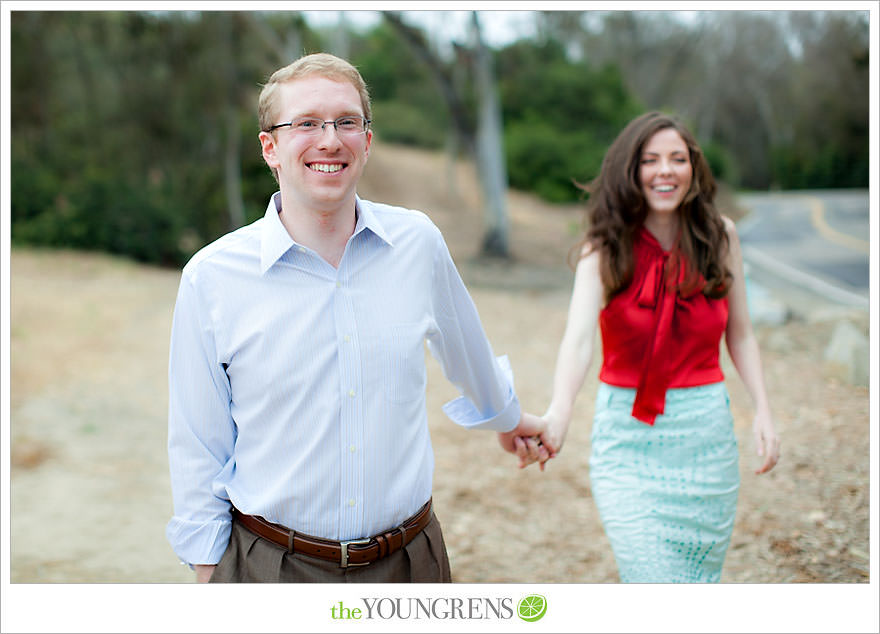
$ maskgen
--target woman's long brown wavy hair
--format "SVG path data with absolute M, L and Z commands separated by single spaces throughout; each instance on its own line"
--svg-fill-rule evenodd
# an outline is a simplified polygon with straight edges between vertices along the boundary
M 677 211 L 682 234 L 677 246 L 689 264 L 689 272 L 679 289 L 684 295 L 700 287 L 698 273 L 704 278 L 703 295 L 714 298 L 723 297 L 729 290 L 732 276 L 725 264 L 729 241 L 722 217 L 714 204 L 717 185 L 706 160 L 692 133 L 674 117 L 658 112 L 649 112 L 631 121 L 618 136 L 607 151 L 598 176 L 589 184 L 577 186 L 590 194 L 585 211 L 587 226 L 584 236 L 571 253 L 572 264 L 576 265 L 586 248 L 600 251 L 600 270 L 606 301 L 627 287 L 632 280 L 634 267 L 633 240 L 649 213 L 639 177 L 640 158 L 645 144 L 658 131 L 668 128 L 675 128 L 687 145 L 693 172 L 691 185 Z

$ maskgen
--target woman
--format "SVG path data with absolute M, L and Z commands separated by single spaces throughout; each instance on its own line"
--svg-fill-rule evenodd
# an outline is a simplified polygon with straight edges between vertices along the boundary
M 769 408 L 757 344 L 749 319 L 741 253 L 734 223 L 720 215 L 713 203 L 716 187 L 711 171 L 692 134 L 674 118 L 652 111 L 630 122 L 607 151 L 599 176 L 586 189 L 591 195 L 587 203 L 588 229 L 577 251 L 576 273 L 566 329 L 559 349 L 551 402 L 543 418 L 548 426 L 541 439 L 553 456 L 560 450 L 569 427 L 574 401 L 590 367 L 597 324 L 601 330 L 603 357 L 591 443 L 591 488 L 623 582 L 718 582 L 733 526 L 739 482 L 738 455 L 728 397 L 719 363 L 719 346 L 722 333 L 732 360 L 755 405 L 753 428 L 758 455 L 765 459 L 756 473 L 769 472 L 779 459 L 779 442 Z M 540 456 L 542 470 L 546 453 L 532 438 L 517 442 L 522 464 Z

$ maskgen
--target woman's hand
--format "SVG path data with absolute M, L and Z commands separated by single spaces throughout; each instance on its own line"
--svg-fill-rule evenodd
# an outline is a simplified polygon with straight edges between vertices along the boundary
M 548 458 L 540 461 L 540 470 L 545 470 L 545 463 L 551 458 L 555 458 L 561 450 L 567 433 L 568 423 L 560 419 L 555 418 L 550 412 L 546 412 L 542 418 L 546 424 L 546 430 L 542 436 L 543 443 L 552 449 Z
M 768 472 L 778 463 L 780 455 L 780 440 L 777 434 L 770 414 L 766 412 L 759 412 L 755 417 L 753 423 L 753 432 L 758 456 L 766 458 L 761 466 L 756 470 L 756 474 L 762 474 Z
M 523 468 L 534 462 L 541 462 L 543 469 L 543 463 L 550 459 L 555 453 L 554 447 L 546 435 L 546 422 L 540 417 L 523 412 L 519 424 L 511 431 L 498 434 L 499 442 L 504 449 L 510 453 L 514 453 L 520 458 L 519 467 Z
M 512 453 L 516 453 L 520 460 L 519 467 L 523 468 L 535 462 L 539 462 L 541 471 L 545 469 L 546 462 L 558 455 L 564 441 L 567 425 L 561 421 L 557 421 L 546 414 L 542 417 L 523 412 L 519 426 L 510 432 L 499 434 L 499 440 L 505 450 Z

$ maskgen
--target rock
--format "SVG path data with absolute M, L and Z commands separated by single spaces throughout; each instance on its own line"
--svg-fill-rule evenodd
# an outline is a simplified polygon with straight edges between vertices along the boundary
M 785 304 L 774 297 L 767 288 L 751 280 L 747 274 L 746 284 L 747 301 L 751 320 L 755 324 L 777 326 L 786 323 L 791 315 L 789 309 Z
M 844 321 L 848 321 L 859 327 L 867 330 L 868 322 L 868 313 L 861 309 L 837 305 L 828 305 L 824 306 L 820 306 L 809 312 L 806 317 L 807 324 L 823 324 Z
M 827 515 L 823 511 L 819 510 L 813 510 L 808 515 L 808 520 L 815 523 L 822 523 L 827 519 Z
M 849 320 L 841 320 L 835 327 L 830 341 L 825 350 L 824 357 L 827 369 L 834 374 L 852 385 L 868 386 L 870 361 L 869 344 L 868 337 Z
M 765 345 L 768 350 L 780 353 L 790 353 L 796 349 L 796 345 L 793 339 L 785 329 L 774 329 L 767 335 Z

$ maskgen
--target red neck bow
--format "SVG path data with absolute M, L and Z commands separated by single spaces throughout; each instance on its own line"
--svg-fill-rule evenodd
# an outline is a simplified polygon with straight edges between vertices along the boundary
M 695 288 L 682 295 L 680 289 L 685 283 L 690 272 L 689 263 L 679 248 L 679 237 L 669 251 L 665 251 L 654 236 L 643 226 L 636 238 L 634 245 L 635 267 L 648 267 L 637 297 L 638 306 L 653 309 L 653 330 L 637 389 L 632 411 L 632 416 L 648 424 L 653 424 L 657 415 L 663 413 L 665 406 L 665 397 L 670 378 L 665 364 L 668 356 L 664 352 L 676 344 L 669 336 L 679 302 L 688 300 L 701 292 L 706 282 L 700 273 Z

